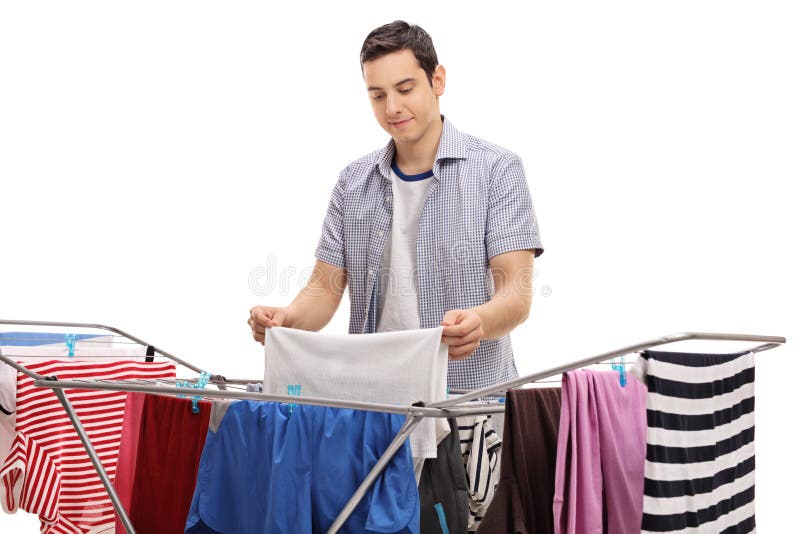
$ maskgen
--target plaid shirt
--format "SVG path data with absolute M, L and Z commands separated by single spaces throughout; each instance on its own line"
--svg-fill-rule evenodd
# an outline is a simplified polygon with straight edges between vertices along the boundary
M 488 261 L 495 255 L 516 250 L 534 250 L 537 257 L 543 250 L 521 159 L 512 152 L 457 130 L 445 119 L 426 200 L 420 217 L 417 242 L 418 295 L 421 328 L 437 327 L 448 310 L 476 307 L 489 301 L 495 292 Z M 376 326 L 377 288 L 382 253 L 391 228 L 393 197 L 390 173 L 395 144 L 391 140 L 385 147 L 353 162 L 343 170 L 333 190 L 316 255 L 319 260 L 346 269 L 351 307 L 349 333 L 374 333 Z M 510 339 L 507 335 L 499 339 L 483 340 L 472 356 L 463 360 L 449 362 L 448 385 L 454 388 L 475 389 L 517 377 Z

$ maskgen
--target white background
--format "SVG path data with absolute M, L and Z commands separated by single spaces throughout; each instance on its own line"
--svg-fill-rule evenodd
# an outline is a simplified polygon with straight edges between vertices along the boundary
M 796 182 L 800 176 L 800 14 L 794 2 L 693 1 L 504 3 L 500 2 L 304 3 L 242 2 L 10 2 L 0 5 L 0 318 L 98 322 L 117 326 L 213 372 L 236 377 L 261 377 L 263 355 L 244 322 L 252 304 L 287 304 L 301 286 L 313 256 L 330 192 L 342 166 L 388 140 L 372 117 L 357 60 L 361 42 L 372 27 L 400 18 L 419 24 L 431 33 L 448 76 L 441 108 L 456 127 L 517 151 L 524 160 L 546 250 L 538 261 L 532 316 L 512 334 L 519 371 L 527 373 L 681 330 L 786 335 L 788 346 L 757 355 L 758 524 L 762 533 L 784 532 L 794 521 L 798 472 L 796 431 L 798 308 Z M 2 532 L 37 532 L 36 520 L 22 513 L 0 516 Z M 328 330 L 346 332 L 348 305 L 344 302 Z M 744 347 L 716 344 L 713 351 Z

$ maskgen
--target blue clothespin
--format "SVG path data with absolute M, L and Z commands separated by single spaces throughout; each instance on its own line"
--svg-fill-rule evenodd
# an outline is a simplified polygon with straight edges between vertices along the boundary
M 288 385 L 287 388 L 289 396 L 300 396 L 301 388 L 301 384 L 296 384 L 294 385 Z M 290 402 L 289 407 L 289 413 L 292 414 L 296 404 L 291 404 Z
M 189 386 L 199 389 L 205 389 L 206 386 L 211 377 L 211 374 L 207 372 L 201 372 L 200 376 L 197 381 L 195 385 Z M 192 412 L 196 414 L 200 412 L 199 408 L 199 404 L 200 396 L 192 396 Z
M 207 372 L 201 372 L 200 376 L 196 382 L 197 383 L 191 383 L 187 381 L 176 381 L 176 388 L 181 388 L 204 389 L 211 377 L 211 374 Z M 199 413 L 199 401 L 202 397 L 192 395 L 192 412 L 196 414 Z M 177 394 L 177 397 L 182 398 L 186 398 L 186 395 L 182 394 Z
M 611 369 L 619 373 L 620 386 L 625 387 L 627 382 L 625 365 L 624 364 L 624 359 L 620 358 L 618 362 L 616 357 L 612 361 Z
M 65 341 L 68 351 L 68 357 L 72 359 L 75 355 L 76 334 L 65 334 Z

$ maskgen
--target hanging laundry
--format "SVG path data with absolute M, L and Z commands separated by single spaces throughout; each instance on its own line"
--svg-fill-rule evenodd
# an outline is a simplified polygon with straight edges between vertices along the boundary
M 405 418 L 401 415 L 297 404 L 290 413 L 288 404 L 245 401 L 220 401 L 213 403 L 207 439 L 201 458 L 196 487 L 186 528 L 187 533 L 231 533 L 244 534 L 281 533 L 306 534 L 326 532 L 361 482 L 400 429 Z M 419 498 L 408 441 L 406 441 L 358 505 L 340 532 L 346 533 L 418 533 L 420 517 Z
M 206 401 L 198 401 L 199 413 L 193 413 L 191 399 L 129 393 L 122 435 L 115 488 L 137 534 L 174 534 L 183 533 L 194 491 L 200 459 L 208 431 L 211 403 Z M 115 532 L 126 532 L 118 518 Z
M 50 359 L 69 358 L 69 350 L 64 341 L 65 333 L 19 332 L 0 332 L 0 352 L 14 361 L 24 362 Z M 15 435 L 17 370 L 0 361 L 0 467 L 5 461 Z M 112 361 L 122 359 L 145 359 L 145 347 L 135 344 L 113 346 L 113 336 L 98 336 L 77 334 L 74 352 L 76 358 L 91 358 L 91 361 Z
M 676 533 L 723 532 L 727 534 L 741 534 L 755 531 L 755 516 L 754 383 L 755 379 L 754 356 L 751 352 L 724 355 L 645 351 L 637 361 L 632 372 L 647 385 L 647 455 L 645 467 L 644 510 L 641 526 L 643 532 Z
M 18 372 L 16 434 L 9 455 L 0 469 L 0 501 L 5 511 L 13 514 L 18 508 L 40 516 L 42 534 L 54 532 L 112 532 L 114 523 L 114 511 L 109 497 L 65 411 L 51 389 L 34 387 L 32 378 Z M 126 393 L 111 391 L 64 390 L 107 472 L 112 479 L 115 473 Z M 28 369 L 45 376 L 56 376 L 63 380 L 88 378 L 109 380 L 175 378 L 175 366 L 171 363 L 68 361 L 39 361 L 25 364 Z
M 499 479 L 500 471 L 501 439 L 493 427 L 494 419 L 491 415 L 458 417 L 458 430 L 462 459 L 468 482 L 469 497 L 468 501 L 469 515 L 467 532 L 476 532 L 484 515 L 492 500 Z
M 267 329 L 265 337 L 265 366 L 264 393 L 287 394 L 287 386 L 300 384 L 302 396 L 322 397 L 391 404 L 408 405 L 420 401 L 430 402 L 444 399 L 446 395 L 447 365 L 448 346 L 441 343 L 442 327 L 427 329 L 356 335 L 326 334 L 277 327 Z M 437 425 L 441 435 L 450 431 L 446 421 L 427 418 L 420 423 L 410 437 L 412 453 L 415 458 L 435 458 L 437 453 Z
M 509 389 L 507 396 L 499 481 L 493 498 L 477 530 L 478 534 L 540 534 L 553 532 L 553 517 L 552 508 L 554 489 L 556 448 L 561 408 L 561 392 L 559 388 Z
M 554 530 L 556 534 L 579 534 L 588 533 L 631 534 L 639 532 L 642 514 L 643 471 L 645 452 L 646 419 L 645 414 L 646 390 L 639 381 L 631 380 L 622 386 L 619 372 L 581 370 L 564 373 L 562 380 L 562 403 L 556 463 L 555 489 L 553 502 Z
M 0 466 L 4 463 L 12 444 L 15 435 L 16 413 L 16 392 L 17 370 L 1 361 L 0 362 Z
M 0 332 L 0 347 L 19 347 L 26 346 L 30 347 L 37 346 L 41 347 L 45 346 L 58 345 L 65 346 L 65 336 L 71 336 L 76 345 L 83 344 L 88 344 L 98 346 L 109 346 L 114 340 L 114 335 L 92 334 L 66 334 L 63 332 Z
M 96 346 L 92 341 L 87 341 L 82 344 L 78 342 L 74 345 L 73 356 L 69 356 L 70 352 L 69 347 L 64 343 L 35 346 L 16 346 L 3 348 L 3 355 L 20 362 L 62 359 L 84 359 L 97 362 L 106 361 L 116 361 L 121 359 L 145 361 L 147 347 L 136 344 L 119 344 L 112 346 L 103 346 L 99 342 Z
M 420 507 L 420 530 L 424 533 L 448 532 L 452 534 L 459 534 L 467 532 L 469 523 L 468 492 L 467 478 L 463 463 L 459 439 L 458 424 L 455 419 L 449 419 L 450 433 L 439 443 L 437 458 L 425 459 L 419 483 Z
M 127 392 L 121 430 L 120 444 L 116 471 L 113 483 L 115 491 L 123 508 L 130 516 L 132 492 L 136 473 L 136 463 L 141 423 L 141 418 L 144 401 L 147 395 L 143 393 Z M 120 518 L 115 515 L 115 533 L 126 533 Z

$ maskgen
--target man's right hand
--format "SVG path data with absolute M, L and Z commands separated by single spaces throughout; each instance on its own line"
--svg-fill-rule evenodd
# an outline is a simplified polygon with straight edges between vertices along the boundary
M 250 311 L 250 316 L 247 322 L 251 328 L 253 338 L 263 345 L 265 340 L 265 329 L 275 326 L 287 326 L 287 319 L 288 317 L 287 308 L 283 307 L 255 306 Z

